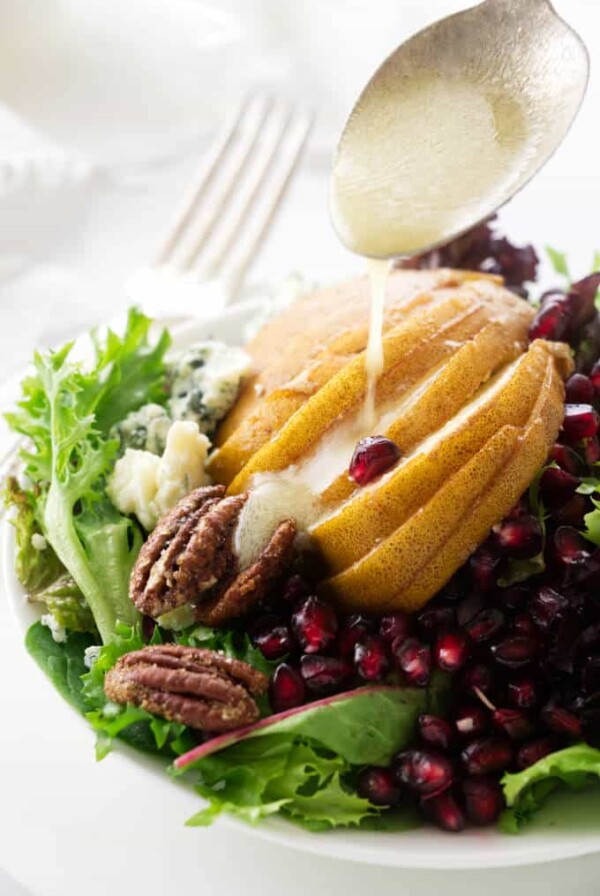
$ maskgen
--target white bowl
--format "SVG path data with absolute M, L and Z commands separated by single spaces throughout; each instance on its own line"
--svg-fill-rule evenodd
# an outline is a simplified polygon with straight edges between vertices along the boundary
M 473 869 L 524 865 L 574 857 L 600 852 L 600 830 L 593 832 L 594 819 L 598 819 L 600 791 L 593 791 L 586 795 L 566 795 L 553 799 L 541 817 L 519 836 L 505 835 L 494 829 L 469 830 L 459 835 L 447 834 L 429 827 L 402 833 L 377 833 L 348 830 L 312 834 L 282 819 L 272 818 L 248 830 L 255 836 L 310 853 L 384 866 L 431 869 Z M 179 328 L 175 335 L 180 345 L 209 336 L 236 344 L 243 341 L 245 328 L 251 319 L 256 306 L 248 304 L 232 308 L 211 320 L 189 324 Z M 13 572 L 13 528 L 4 520 L 1 532 L 4 585 L 20 637 L 37 617 L 34 609 L 26 602 L 24 593 Z M 190 815 L 189 794 L 183 786 L 176 787 L 165 774 L 163 765 L 120 745 L 119 750 L 127 764 L 136 763 L 146 769 L 149 785 L 159 802 L 165 787 L 180 793 L 182 821 Z M 40 676 L 40 687 L 46 687 L 58 701 L 62 699 Z M 230 819 L 223 819 L 224 824 L 239 825 L 243 823 Z M 92 767 L 91 774 L 103 775 L 101 767 Z

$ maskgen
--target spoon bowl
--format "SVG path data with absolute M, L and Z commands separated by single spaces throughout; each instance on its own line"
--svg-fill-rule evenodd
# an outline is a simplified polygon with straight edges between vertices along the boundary
M 573 123 L 584 97 L 589 77 L 589 57 L 583 40 L 554 10 L 549 0 L 486 0 L 478 6 L 438 21 L 401 44 L 380 66 L 356 102 L 338 144 L 333 167 L 330 192 L 331 215 L 337 233 L 350 250 L 374 258 L 390 258 L 422 253 L 450 240 L 494 213 L 527 183 L 556 151 Z

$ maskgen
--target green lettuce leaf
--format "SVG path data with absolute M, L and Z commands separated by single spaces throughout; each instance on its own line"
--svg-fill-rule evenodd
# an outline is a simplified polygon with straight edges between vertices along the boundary
M 583 535 L 590 541 L 596 545 L 600 545 L 600 502 L 594 499 L 591 500 L 596 508 L 584 516 L 585 528 Z
M 429 690 L 388 687 L 366 688 L 318 701 L 313 704 L 266 719 L 244 730 L 213 739 L 175 760 L 174 774 L 192 770 L 198 775 L 197 790 L 210 804 L 188 821 L 193 825 L 209 824 L 223 811 L 253 823 L 278 811 L 313 831 L 339 826 L 360 825 L 382 813 L 348 786 L 359 767 L 370 764 L 388 765 L 393 755 L 411 742 L 417 715 L 426 710 L 439 711 L 447 682 L 441 675 Z
M 297 818 L 302 818 L 306 823 L 330 826 L 335 823 L 337 809 L 349 823 L 357 823 L 364 816 L 372 813 L 372 808 L 368 802 L 342 788 L 339 779 L 345 765 L 341 758 L 318 750 L 306 743 L 294 743 L 283 735 L 272 735 L 258 740 L 250 740 L 235 745 L 228 754 L 215 754 L 208 758 L 199 770 L 198 792 L 210 801 L 209 807 L 194 815 L 187 823 L 193 826 L 204 825 L 212 822 L 218 814 L 225 811 L 251 823 L 286 809 Z
M 270 676 L 281 659 L 274 662 L 267 660 L 261 651 L 253 645 L 246 631 L 229 628 L 219 629 L 198 625 L 187 631 L 180 633 L 176 636 L 177 643 L 221 651 L 228 657 L 241 660 Z
M 9 518 L 15 529 L 15 570 L 17 577 L 28 595 L 34 595 L 53 584 L 66 570 L 49 544 L 42 551 L 32 547 L 32 536 L 42 534 L 41 528 L 37 521 L 35 511 L 35 497 L 20 487 L 15 477 L 9 477 L 4 484 L 3 496 L 6 507 L 13 512 Z
M 128 596 L 129 575 L 143 541 L 142 532 L 136 523 L 116 510 L 106 495 L 103 483 L 113 466 L 118 450 L 118 440 L 109 438 L 108 433 L 112 424 L 145 402 L 165 400 L 166 365 L 163 358 L 170 340 L 165 332 L 153 346 L 149 341 L 150 320 L 134 309 L 130 311 L 123 337 L 108 330 L 103 337 L 93 333 L 95 360 L 89 369 L 69 359 L 73 345 L 67 344 L 59 352 L 34 357 L 35 373 L 22 383 L 23 397 L 16 412 L 6 416 L 11 427 L 29 439 L 32 447 L 21 452 L 26 474 L 35 485 L 28 496 L 41 531 L 85 597 L 104 642 L 115 632 L 117 621 L 133 624 L 139 617 Z
M 545 246 L 546 252 L 556 273 L 565 278 L 568 284 L 570 284 L 572 280 L 566 254 L 548 245 Z
M 106 674 L 115 664 L 120 656 L 143 648 L 148 642 L 143 639 L 139 626 L 117 624 L 115 633 L 100 649 L 91 669 L 83 676 L 83 693 L 86 700 L 86 717 L 97 734 L 96 757 L 101 758 L 108 754 L 116 737 L 147 752 L 176 757 L 191 750 L 198 742 L 198 735 L 185 726 L 169 722 L 135 706 L 119 706 L 108 700 L 104 691 L 104 679 Z M 247 634 L 227 629 L 213 629 L 198 625 L 189 631 L 181 633 L 175 638 L 180 643 L 222 651 L 228 656 L 242 660 L 269 674 L 273 667 L 251 643 Z M 149 644 L 163 643 L 162 633 L 157 625 Z
M 74 581 L 69 575 L 65 574 L 50 585 L 36 594 L 36 600 L 44 604 L 48 611 L 54 618 L 58 625 L 72 632 L 83 632 L 96 633 L 96 628 L 93 616 L 80 590 Z
M 541 808 L 549 794 L 562 785 L 574 790 L 584 790 L 594 783 L 600 783 L 600 750 L 585 744 L 578 744 L 548 755 L 530 767 L 520 772 L 505 775 L 502 782 L 508 808 L 501 819 L 501 829 L 511 833 L 517 833 Z
M 84 652 L 93 642 L 92 635 L 79 633 L 69 633 L 64 643 L 55 642 L 49 629 L 37 621 L 27 631 L 25 641 L 26 648 L 34 660 L 59 692 L 74 708 L 83 713 L 87 708 L 87 702 L 83 692 L 82 675 L 87 671 L 84 662 Z

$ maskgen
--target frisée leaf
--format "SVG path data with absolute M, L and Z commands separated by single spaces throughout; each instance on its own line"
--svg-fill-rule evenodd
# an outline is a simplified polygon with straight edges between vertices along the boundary
M 27 494 L 40 531 L 84 595 L 104 642 L 114 633 L 118 621 L 134 623 L 138 615 L 128 596 L 129 576 L 143 540 L 142 532 L 135 522 L 117 511 L 105 493 L 104 483 L 113 466 L 118 449 L 118 441 L 108 437 L 110 425 L 143 403 L 166 398 L 163 389 L 166 376 L 164 357 L 170 339 L 164 333 L 153 346 L 149 340 L 150 320 L 133 308 L 129 314 L 124 336 L 118 336 L 109 329 L 104 337 L 93 334 L 95 356 L 90 368 L 71 360 L 72 345 L 68 344 L 59 351 L 34 357 L 35 373 L 24 380 L 18 410 L 6 416 L 12 428 L 26 437 L 30 444 L 21 453 L 26 475 L 34 485 Z
M 562 785 L 574 790 L 581 790 L 589 787 L 591 783 L 600 783 L 600 750 L 582 743 L 551 753 L 533 765 L 518 773 L 507 774 L 501 779 L 508 808 L 501 818 L 501 829 L 515 834 L 542 806 L 549 794 Z

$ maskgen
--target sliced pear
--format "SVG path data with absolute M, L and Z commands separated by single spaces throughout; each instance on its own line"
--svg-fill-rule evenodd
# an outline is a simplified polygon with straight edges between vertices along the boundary
M 525 425 L 536 402 L 545 379 L 549 357 L 548 343 L 535 342 L 529 351 L 490 380 L 456 416 L 451 418 L 441 429 L 416 446 L 387 476 L 360 490 L 311 530 L 312 539 L 320 550 L 331 573 L 337 573 L 358 560 L 401 525 L 433 496 L 437 490 L 491 438 L 500 427 L 510 424 L 520 427 Z
M 263 329 L 247 347 L 253 359 L 253 374 L 246 382 L 238 401 L 219 429 L 217 436 L 218 451 L 211 458 L 210 472 L 213 478 L 227 485 L 254 453 L 273 437 L 299 407 L 366 347 L 368 335 L 369 293 L 366 278 L 360 278 L 300 300 Z M 439 271 L 396 271 L 391 274 L 386 294 L 384 332 L 394 328 L 410 314 L 439 300 L 439 290 L 472 282 L 474 276 L 471 272 Z M 479 278 L 475 282 L 495 288 L 493 278 Z
M 459 290 L 444 290 L 432 306 L 408 316 L 404 322 L 388 332 L 384 338 L 384 370 L 377 384 L 376 399 L 377 408 L 399 398 L 445 358 L 454 354 L 461 345 L 480 331 L 489 317 L 497 317 L 506 322 L 518 318 L 523 336 L 529 317 L 529 311 L 523 302 L 502 290 L 498 290 L 497 301 L 493 306 L 488 296 L 469 285 Z M 366 374 L 364 358 L 363 354 L 355 357 L 317 391 L 260 450 L 256 451 L 230 485 L 229 492 L 233 494 L 243 491 L 256 473 L 282 470 L 297 463 L 311 453 L 326 433 L 348 415 L 360 409 L 366 390 Z
M 470 341 L 457 350 L 428 387 L 412 401 L 407 404 L 406 399 L 386 416 L 398 415 L 388 427 L 380 427 L 381 434 L 394 441 L 403 456 L 407 455 L 428 435 L 435 432 L 463 408 L 465 404 L 488 379 L 505 364 L 515 359 L 524 350 L 524 321 L 516 315 L 506 325 L 494 322 L 485 327 Z M 322 495 L 323 503 L 328 506 L 336 505 L 349 498 L 356 490 L 356 486 L 344 470 Z
M 252 375 L 247 378 L 236 404 L 221 425 L 217 434 L 217 444 L 222 445 L 272 390 L 292 381 L 329 343 L 335 342 L 341 355 L 361 351 L 366 347 L 370 296 L 368 278 L 364 276 L 350 279 L 302 297 L 262 328 L 245 347 L 253 361 Z M 426 271 L 412 271 L 396 270 L 392 272 L 386 292 L 386 306 L 394 316 L 391 326 L 400 321 L 405 303 L 443 287 L 457 286 L 473 278 L 472 272 L 442 269 Z
M 354 564 L 322 584 L 322 593 L 347 608 L 376 612 L 395 610 L 415 611 L 421 607 L 455 572 L 485 537 L 492 525 L 506 515 L 542 464 L 562 422 L 564 389 L 560 371 L 565 362 L 565 353 L 559 345 L 557 353 L 551 348 L 546 349 L 548 355 L 545 375 L 538 397 L 525 426 L 504 426 L 420 508 L 400 527 Z

